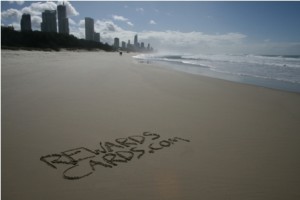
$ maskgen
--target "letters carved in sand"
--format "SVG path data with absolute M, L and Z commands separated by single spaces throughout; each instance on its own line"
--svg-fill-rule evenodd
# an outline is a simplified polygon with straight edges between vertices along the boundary
M 139 159 L 148 153 L 152 154 L 163 149 L 168 148 L 175 144 L 179 142 L 191 142 L 187 139 L 184 139 L 179 137 L 175 137 L 167 139 L 161 139 L 159 134 L 155 133 L 147 132 L 142 133 L 144 134 L 131 136 L 124 138 L 119 138 L 112 142 L 99 142 L 99 149 L 93 150 L 83 147 L 76 148 L 57 153 L 46 155 L 41 157 L 40 160 L 45 163 L 50 167 L 57 170 L 59 165 L 67 168 L 63 172 L 63 178 L 70 180 L 76 180 L 84 178 L 94 173 L 101 168 L 112 168 L 117 166 L 122 163 L 127 163 L 134 159 Z

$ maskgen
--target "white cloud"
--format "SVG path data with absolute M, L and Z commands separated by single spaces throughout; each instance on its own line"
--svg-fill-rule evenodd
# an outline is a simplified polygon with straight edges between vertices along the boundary
M 24 3 L 24 1 L 20 0 L 16 0 L 18 1 L 9 1 L 10 4 L 15 3 L 17 3 L 19 5 L 23 5 Z
M 20 11 L 23 13 L 30 14 L 32 16 L 41 15 L 41 11 L 39 11 L 35 10 L 30 7 L 25 7 Z
M 16 22 L 10 24 L 7 26 L 13 26 L 15 30 L 20 30 L 21 28 L 20 29 L 20 24 L 18 23 L 14 23 Z
M 17 24 L 20 24 L 21 17 L 23 13 L 26 13 L 31 15 L 32 27 L 33 30 L 40 30 L 40 24 L 42 21 L 41 17 L 41 13 L 46 10 L 57 10 L 57 5 L 62 4 L 62 2 L 58 2 L 57 4 L 54 2 L 49 1 L 45 2 L 32 2 L 30 5 L 20 9 L 21 10 L 13 9 L 9 9 L 2 12 L 1 13 L 2 22 L 5 22 L 5 20 L 9 20 L 13 21 L 12 24 L 15 27 L 17 27 Z M 76 24 L 70 17 L 70 16 L 74 16 L 79 15 L 79 14 L 76 9 L 72 6 L 70 2 L 66 1 L 64 1 L 65 6 L 66 4 L 67 15 L 69 19 L 69 22 L 70 26 L 75 26 Z M 10 2 L 13 3 L 15 2 Z
M 150 43 L 154 48 L 161 50 L 166 50 L 192 52 L 192 51 L 197 52 L 201 51 L 204 52 L 219 50 L 223 50 L 229 52 L 228 49 L 233 49 L 239 47 L 247 37 L 246 35 L 239 33 L 235 33 L 217 34 L 213 35 L 209 34 L 205 34 L 201 32 L 193 32 L 167 31 L 145 31 L 138 33 L 128 30 L 123 29 L 116 24 L 111 20 L 95 20 L 95 32 L 99 32 L 101 36 L 101 42 L 106 43 L 113 44 L 113 39 L 116 37 L 120 38 L 120 41 L 124 41 L 127 43 L 130 39 L 132 43 L 135 34 L 138 34 L 140 42 L 144 42 L 146 44 Z M 70 33 L 74 35 L 79 38 L 85 38 L 85 20 L 81 20 L 75 25 L 70 26 Z M 123 19 L 122 17 L 117 19 Z
M 139 38 L 147 43 L 151 43 L 155 48 L 163 50 L 181 51 L 186 52 L 206 51 L 210 51 L 223 50 L 230 47 L 231 48 L 241 43 L 247 36 L 243 34 L 237 33 L 229 33 L 221 35 L 212 35 L 206 34 L 199 32 L 191 32 L 169 31 L 146 31 L 139 34 Z
M 300 51 L 300 43 L 276 43 L 268 39 L 259 43 L 247 43 L 247 34 L 238 33 L 208 34 L 194 31 L 190 32 L 172 31 L 145 31 L 137 33 L 127 29 L 128 30 L 123 29 L 116 24 L 116 22 L 124 22 L 129 26 L 133 26 L 133 23 L 126 17 L 117 15 L 113 15 L 111 20 L 95 20 L 95 32 L 99 32 L 101 36 L 101 42 L 106 43 L 113 44 L 113 39 L 117 37 L 126 42 L 130 39 L 132 44 L 135 33 L 138 34 L 140 42 L 149 43 L 156 49 L 177 52 L 216 53 L 249 53 L 280 54 L 292 54 Z M 33 30 L 39 30 L 41 21 L 41 12 L 47 9 L 56 10 L 57 3 L 47 1 L 49 2 L 34 2 L 29 6 L 19 10 L 15 9 L 9 9 L 1 12 L 2 19 L 1 24 L 12 25 L 16 30 L 20 30 L 20 20 L 23 13 L 31 13 L 32 26 Z M 76 22 L 69 17 L 79 15 L 79 14 L 70 2 L 65 2 L 67 9 L 69 20 L 70 30 L 70 34 L 74 35 L 79 38 L 85 38 L 85 23 L 84 19 Z M 142 13 L 144 12 L 144 8 L 137 8 L 136 11 Z M 6 19 L 12 20 L 12 24 L 7 24 Z M 150 24 L 156 24 L 155 20 L 150 20 Z
M 57 4 L 53 2 L 49 1 L 45 2 L 36 2 L 31 4 L 30 6 L 26 7 L 25 6 L 22 10 L 23 14 L 24 12 L 29 13 L 32 15 L 41 15 L 42 12 L 46 10 L 56 10 L 58 5 L 62 4 L 62 2 L 58 2 Z M 70 2 L 66 1 L 64 1 L 65 6 L 66 4 L 67 15 L 68 17 L 75 16 L 79 15 L 78 11 L 74 8 Z
M 114 15 L 113 14 L 112 18 L 117 21 L 128 21 L 130 20 L 122 16 Z
M 46 10 L 56 10 L 58 4 L 55 3 L 50 1 L 46 1 L 48 2 L 34 2 L 30 4 L 32 5 L 22 8 L 21 10 L 13 9 L 9 9 L 5 11 L 2 12 L 1 15 L 4 18 L 12 17 L 13 15 L 17 15 L 17 17 L 21 18 L 22 13 L 27 13 L 33 15 L 31 16 L 41 15 L 42 12 Z M 68 17 L 75 16 L 79 15 L 78 11 L 71 5 L 71 3 L 66 1 L 65 3 L 67 11 L 67 15 Z
M 136 8 L 136 11 L 142 13 L 144 12 L 144 9 L 142 8 Z
M 133 23 L 128 21 L 127 24 L 130 26 L 134 26 L 134 24 Z
M 46 10 L 56 10 L 57 8 L 57 4 L 53 2 L 48 1 L 46 2 L 42 2 L 44 3 L 40 2 L 33 3 L 27 8 L 34 12 L 38 12 L 40 13 L 45 11 Z
M 70 26 L 69 29 L 70 27 L 69 31 L 70 29 L 70 34 L 71 34 L 78 38 L 85 38 L 85 29 L 81 27 Z
M 69 18 L 68 21 L 69 19 L 69 25 L 76 25 L 76 23 L 73 19 Z
M 85 20 L 80 20 L 78 24 L 80 27 L 84 27 L 85 25 Z
M 126 24 L 130 26 L 134 26 L 135 25 L 131 22 L 130 21 L 129 19 L 122 16 L 117 15 L 113 15 L 112 17 L 115 21 L 119 21 L 126 22 Z
M 77 16 L 79 15 L 79 12 L 74 8 L 70 2 L 66 1 L 64 1 L 64 3 L 66 6 L 67 15 L 68 17 Z
M 22 13 L 22 12 L 16 9 L 9 9 L 7 10 L 6 10 L 2 12 L 1 13 L 1 18 L 4 19 L 19 20 L 21 19 Z
M 150 20 L 149 24 L 156 25 L 154 24 L 158 24 L 153 20 Z
M 95 25 L 95 31 L 98 32 L 111 32 L 109 33 L 117 32 L 121 32 L 123 29 L 118 26 L 111 21 L 109 20 L 105 21 L 101 20 L 96 20 Z
M 211 52 L 218 50 L 219 51 L 223 50 L 229 53 L 228 49 L 233 50 L 241 45 L 247 37 L 246 35 L 239 33 L 230 33 L 214 35 L 209 34 L 205 34 L 201 32 L 188 32 L 172 31 L 145 31 L 138 33 L 139 39 L 140 42 L 144 42 L 146 44 L 150 43 L 153 47 L 160 50 L 192 52 L 200 52 L 198 51 L 206 52 L 210 51 Z M 128 30 L 123 29 L 110 20 L 95 20 L 95 32 L 99 32 L 101 36 L 101 42 L 106 43 L 113 44 L 113 39 L 116 37 L 120 38 L 120 41 L 124 41 L 126 42 L 129 40 L 133 41 L 134 36 L 136 32 Z M 84 20 L 80 20 L 77 27 L 73 26 L 72 27 L 70 32 L 74 35 L 80 38 L 84 38 Z
M 40 29 L 40 25 L 42 21 L 42 18 L 39 16 L 33 16 L 31 17 L 32 29 L 35 30 L 39 30 Z

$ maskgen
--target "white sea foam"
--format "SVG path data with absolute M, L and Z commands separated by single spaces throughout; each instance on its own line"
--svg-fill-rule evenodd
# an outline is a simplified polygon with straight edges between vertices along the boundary
M 277 81 L 276 86 L 279 82 L 296 84 L 300 92 L 300 56 L 286 56 L 254 55 L 248 54 L 234 55 L 230 54 L 226 55 L 207 55 L 201 54 L 197 55 L 165 54 L 141 54 L 133 57 L 139 59 L 164 62 L 176 64 L 177 66 L 172 68 L 183 71 L 190 73 L 206 75 L 208 74 L 214 77 L 222 78 L 223 73 L 225 79 L 241 80 L 245 77 L 256 79 L 256 80 L 261 79 L 273 81 Z M 183 68 L 179 68 L 181 64 Z M 232 78 L 228 77 L 229 74 Z

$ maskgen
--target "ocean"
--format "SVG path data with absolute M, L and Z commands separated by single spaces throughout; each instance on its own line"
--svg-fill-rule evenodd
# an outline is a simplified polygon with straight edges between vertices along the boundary
M 142 62 L 158 62 L 164 64 L 164 67 L 189 73 L 196 74 L 237 82 L 261 86 L 276 89 L 300 93 L 300 55 L 253 55 L 247 54 L 235 55 L 231 54 L 215 55 L 208 55 L 200 54 L 196 55 L 188 54 L 178 55 L 156 54 L 142 54 L 134 56 L 134 58 Z

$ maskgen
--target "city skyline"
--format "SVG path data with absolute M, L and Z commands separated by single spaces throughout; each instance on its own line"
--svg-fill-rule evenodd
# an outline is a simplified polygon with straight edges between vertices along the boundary
M 95 27 L 95 31 L 101 34 L 101 42 L 113 45 L 115 37 L 117 37 L 124 41 L 132 40 L 132 36 L 138 34 L 140 38 L 145 44 L 150 43 L 158 49 L 189 52 L 212 53 L 234 53 L 297 54 L 300 50 L 300 28 L 299 16 L 300 2 L 101 2 L 65 1 L 69 21 L 70 33 L 79 38 L 85 38 L 85 22 L 84 17 L 90 17 L 94 19 Z M 31 18 L 33 30 L 38 30 L 37 22 L 41 22 L 41 12 L 47 8 L 52 8 L 64 2 L 28 2 L 26 1 L 17 3 L 1 2 L 1 21 L 2 25 L 13 25 L 17 31 L 20 29 L 20 23 L 21 15 L 26 12 L 33 14 Z
M 50 8 L 52 9 L 47 9 L 42 12 L 42 21 L 40 25 L 40 32 L 51 32 L 63 34 L 69 34 L 69 20 L 67 14 L 67 8 L 64 1 L 61 5 L 57 5 L 56 9 Z M 148 42 L 148 48 L 144 47 L 144 42 L 138 43 L 138 34 L 134 34 L 134 45 L 131 45 L 129 41 L 128 45 L 123 41 L 121 41 L 122 45 L 120 48 L 120 38 L 114 38 L 114 42 L 112 45 L 116 50 L 133 51 L 153 51 L 153 49 Z M 85 17 L 85 40 L 100 42 L 100 33 L 95 32 L 94 23 L 94 19 L 90 17 Z M 32 31 L 31 22 L 31 14 L 24 12 L 20 21 L 21 31 Z M 13 30 L 15 26 L 7 26 L 12 28 Z

